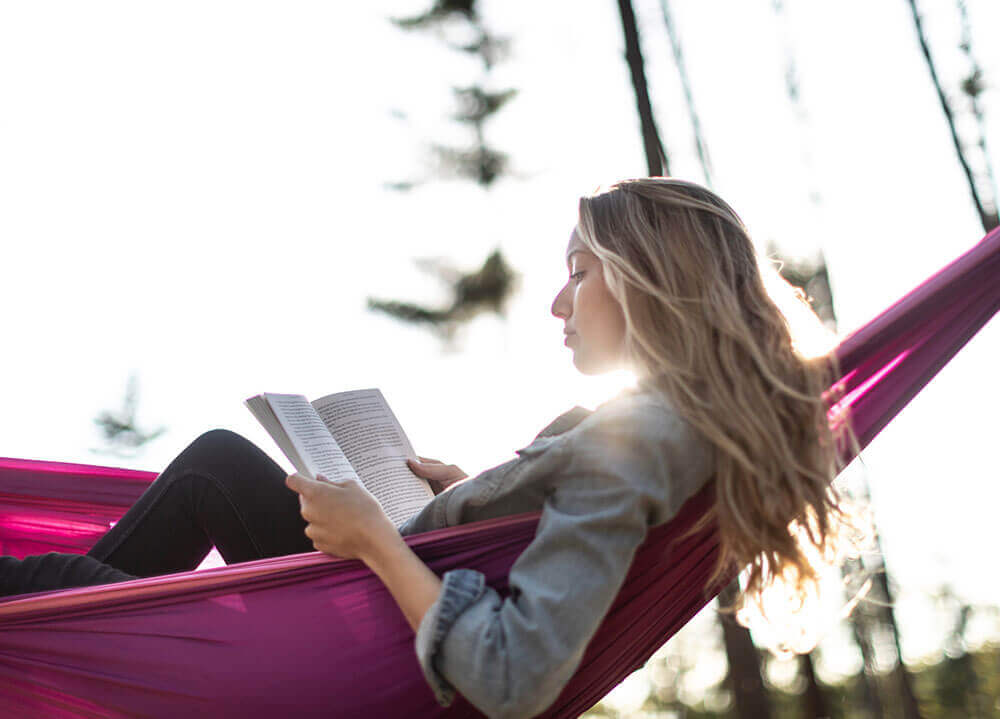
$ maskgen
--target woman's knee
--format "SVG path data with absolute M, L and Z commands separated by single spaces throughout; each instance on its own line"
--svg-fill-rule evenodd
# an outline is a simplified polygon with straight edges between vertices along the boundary
M 244 449 L 249 445 L 254 446 L 252 442 L 241 435 L 228 429 L 216 428 L 203 433 L 196 438 L 189 446 L 189 448 L 196 447 L 200 449 L 207 449 L 211 451 L 217 451 L 224 452 L 236 449 Z
M 283 481 L 284 472 L 263 450 L 240 434 L 224 429 L 213 429 L 198 436 L 174 461 L 164 473 L 172 477 L 191 473 L 209 477 L 218 482 L 228 485 L 235 483 L 256 482 L 275 476 Z
M 159 477 L 164 482 L 171 483 L 176 479 L 189 473 L 202 474 L 228 474 L 231 469 L 254 461 L 257 455 L 263 454 L 259 448 L 241 435 L 226 429 L 214 429 L 197 436 L 182 452 L 181 451 Z

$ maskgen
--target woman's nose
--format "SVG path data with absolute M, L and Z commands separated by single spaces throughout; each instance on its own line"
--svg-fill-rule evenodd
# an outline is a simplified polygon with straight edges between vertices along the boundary
M 563 286 L 555 297 L 551 306 L 551 312 L 555 317 L 565 320 L 571 315 L 569 304 L 564 298 L 567 287 Z

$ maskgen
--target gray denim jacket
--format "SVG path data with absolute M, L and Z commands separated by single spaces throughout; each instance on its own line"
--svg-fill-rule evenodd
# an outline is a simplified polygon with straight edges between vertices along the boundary
M 403 535 L 524 512 L 542 511 L 535 537 L 509 570 L 509 596 L 502 599 L 477 570 L 461 569 L 444 573 L 441 595 L 424 616 L 415 638 L 416 653 L 425 676 L 441 705 L 450 705 L 456 689 L 489 717 L 529 717 L 544 711 L 556 698 L 578 666 L 585 649 L 621 587 L 635 553 L 650 528 L 668 521 L 713 474 L 712 449 L 670 406 L 640 385 L 601 405 L 594 413 L 578 407 L 556 419 L 514 458 L 438 495 L 399 529 Z

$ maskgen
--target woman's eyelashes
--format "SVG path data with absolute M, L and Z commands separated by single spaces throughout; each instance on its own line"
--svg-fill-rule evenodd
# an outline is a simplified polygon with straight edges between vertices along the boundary
M 569 275 L 570 280 L 577 282 L 581 279 L 584 274 L 584 271 L 579 271 Z

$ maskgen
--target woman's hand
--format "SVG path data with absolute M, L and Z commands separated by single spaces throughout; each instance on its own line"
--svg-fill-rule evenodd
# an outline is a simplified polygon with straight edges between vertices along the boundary
M 304 532 L 317 550 L 339 558 L 357 558 L 366 562 L 390 545 L 401 541 L 399 534 L 378 503 L 359 483 L 352 481 L 332 482 L 325 480 L 312 480 L 297 474 L 287 475 L 286 485 L 299 494 L 301 514 L 308 524 Z
M 361 559 L 381 579 L 392 595 L 415 633 L 427 611 L 440 595 L 441 581 L 408 546 L 376 501 L 361 485 L 354 481 L 334 482 L 312 480 L 297 474 L 287 475 L 286 485 L 299 494 L 302 517 L 309 523 L 305 531 L 316 549 L 336 557 Z
M 434 494 L 436 495 L 467 478 L 467 474 L 455 465 L 447 465 L 439 460 L 418 456 L 419 461 L 407 460 L 407 464 L 416 475 L 428 481 Z

